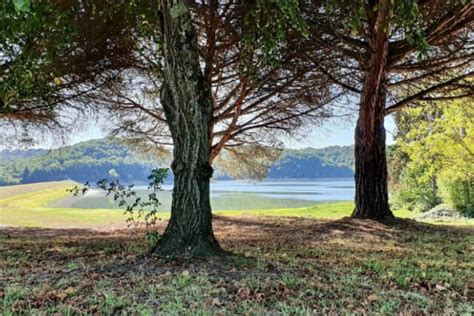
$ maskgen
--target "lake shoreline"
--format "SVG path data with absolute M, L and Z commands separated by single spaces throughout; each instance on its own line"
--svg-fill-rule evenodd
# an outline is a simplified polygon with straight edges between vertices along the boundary
M 286 180 L 250 182 L 246 180 L 217 180 L 211 182 L 211 202 L 213 209 L 223 210 L 272 209 L 307 207 L 316 204 L 343 201 L 352 201 L 354 194 L 354 180 L 346 178 L 328 178 L 317 180 Z M 106 196 L 106 192 L 95 189 L 91 189 L 84 195 L 76 197 L 71 196 L 55 202 L 49 206 L 59 208 L 104 209 L 118 209 L 118 205 L 111 196 Z M 171 207 L 172 184 L 164 184 L 161 191 L 156 194 L 161 204 L 159 211 L 168 211 Z M 142 200 L 146 200 L 150 191 L 147 186 L 135 186 L 133 189 Z

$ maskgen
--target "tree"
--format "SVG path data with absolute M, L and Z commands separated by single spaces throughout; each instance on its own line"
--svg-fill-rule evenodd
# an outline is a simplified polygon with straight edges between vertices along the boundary
M 28 166 L 25 166 L 25 170 L 24 168 L 21 178 L 23 179 L 24 183 L 28 183 L 30 180 L 29 181 L 30 177 L 31 174 L 29 169 Z
M 474 88 L 470 80 L 474 75 L 473 33 L 474 5 L 469 1 L 400 1 L 383 0 L 357 1 L 335 1 L 315 1 L 306 6 L 303 14 L 309 26 L 310 37 L 316 45 L 326 47 L 326 59 L 314 64 L 334 84 L 334 88 L 359 98 L 358 119 L 355 134 L 356 182 L 355 209 L 352 216 L 358 218 L 382 219 L 393 216 L 388 203 L 387 175 L 384 120 L 386 116 L 409 106 L 423 106 L 434 102 L 474 96 Z
M 193 26 L 190 12 L 185 1 L 171 1 L 163 0 L 162 5 L 161 27 L 164 83 L 161 89 L 161 100 L 173 141 L 174 159 L 172 165 L 172 169 L 175 179 L 170 221 L 162 238 L 156 246 L 156 251 L 161 255 L 169 256 L 190 254 L 195 255 L 212 255 L 220 253 L 221 249 L 213 234 L 209 187 L 209 183 L 213 170 L 209 163 L 209 153 L 208 148 L 210 132 L 208 128 L 211 118 L 213 99 L 210 86 L 205 82 L 199 63 L 196 33 Z
M 327 82 L 307 59 L 309 54 L 315 61 L 320 53 L 291 28 L 287 35 L 288 41 L 271 51 L 272 61 L 262 50 L 261 36 L 253 31 L 258 25 L 268 23 L 247 18 L 257 9 L 255 5 L 228 2 L 212 1 L 206 2 L 189 2 L 193 24 L 197 31 L 199 56 L 204 79 L 211 88 L 213 96 L 212 118 L 209 124 L 210 135 L 209 150 L 212 164 L 224 150 L 226 159 L 243 166 L 258 176 L 262 176 L 268 167 L 268 160 L 277 157 L 281 146 L 279 139 L 282 135 L 293 135 L 304 131 L 304 127 L 334 115 L 335 110 L 323 106 L 339 97 L 328 89 Z M 155 70 L 161 69 L 160 61 L 148 57 L 154 55 L 154 44 L 144 44 L 134 68 L 112 84 L 96 93 L 92 99 L 110 110 L 110 120 L 114 135 L 123 137 L 141 145 L 146 144 L 161 148 L 172 145 L 163 107 L 158 92 L 163 82 L 163 75 Z M 137 89 L 144 90 L 143 94 L 136 94 Z M 275 14 L 279 13 L 278 8 L 271 8 Z
M 439 171 L 437 162 L 438 158 L 436 154 L 429 150 L 426 151 L 424 161 L 413 165 L 410 160 L 410 157 L 404 148 L 410 143 L 417 140 L 410 136 L 411 130 L 415 128 L 419 125 L 430 126 L 434 122 L 434 118 L 440 115 L 438 107 L 430 106 L 432 107 L 421 107 L 403 110 L 395 114 L 395 121 L 397 129 L 395 134 L 396 142 L 389 157 L 389 175 L 390 179 L 389 184 L 393 193 L 392 205 L 396 207 L 402 207 L 416 211 L 425 211 L 435 206 L 440 203 L 440 199 L 438 195 L 438 189 L 437 176 Z
M 3 1 L 0 5 L 0 22 L 2 26 L 0 33 L 0 125 L 4 132 L 1 136 L 3 144 L 20 143 L 29 143 L 31 139 L 26 131 L 32 127 L 53 128 L 57 125 L 57 113 L 47 104 L 53 102 L 52 91 L 54 87 L 54 74 L 46 72 L 47 63 L 61 46 L 61 40 L 70 34 L 70 30 L 60 17 L 56 20 L 57 26 L 43 14 L 36 15 L 27 20 L 23 19 L 25 8 L 19 5 L 15 6 L 13 2 Z M 44 42 L 37 44 L 35 40 L 39 40 L 40 34 L 47 31 L 54 35 L 48 43 Z M 45 12 L 49 9 L 47 5 L 37 7 L 39 12 Z M 14 138 L 8 131 L 14 130 Z
M 407 109 L 400 112 L 398 122 L 399 129 L 405 131 L 396 139 L 399 146 L 399 151 L 407 156 L 408 160 L 403 169 L 404 175 L 401 179 L 402 184 L 407 188 L 402 188 L 396 193 L 403 195 L 405 191 L 416 189 L 426 183 L 432 188 L 436 199 L 442 199 L 462 211 L 471 212 L 474 207 L 472 192 L 474 180 L 474 133 L 474 103 L 469 99 L 452 101 L 447 104 L 442 103 L 434 107 Z M 413 203 L 423 204 L 423 196 L 415 196 Z M 410 178 L 416 178 L 416 186 L 411 185 Z M 413 202 L 406 199 L 401 202 Z
M 212 231 L 212 218 L 209 200 L 209 180 L 212 175 L 211 163 L 214 149 L 219 150 L 231 139 L 239 145 L 241 137 L 249 133 L 252 129 L 273 126 L 269 129 L 291 130 L 291 125 L 284 125 L 285 119 L 293 119 L 293 125 L 305 115 L 311 116 L 320 108 L 319 95 L 311 92 L 305 106 L 296 106 L 294 100 L 287 104 L 278 100 L 278 92 L 274 90 L 268 93 L 263 86 L 250 87 L 250 78 L 242 79 L 235 87 L 234 93 L 228 93 L 235 107 L 221 107 L 221 118 L 231 122 L 216 146 L 213 142 L 213 126 L 219 126 L 213 117 L 215 104 L 211 84 L 213 63 L 207 63 L 208 69 L 201 70 L 198 42 L 193 16 L 186 1 L 177 0 L 143 4 L 136 2 L 123 4 L 126 17 L 133 18 L 120 20 L 113 13 L 122 11 L 120 5 L 116 9 L 116 2 L 103 4 L 98 9 L 95 2 L 88 2 L 71 13 L 71 21 L 82 21 L 82 17 L 89 17 L 89 21 L 99 20 L 99 25 L 105 20 L 118 27 L 98 38 L 87 32 L 86 24 L 74 23 L 78 30 L 86 30 L 84 37 L 71 38 L 67 45 L 75 48 L 76 58 L 66 65 L 60 62 L 68 54 L 62 50 L 57 63 L 51 63 L 52 69 L 58 67 L 61 71 L 57 81 L 66 82 L 76 74 L 84 71 L 84 62 L 93 59 L 97 66 L 87 62 L 89 78 L 78 77 L 79 83 L 66 90 L 75 92 L 72 104 L 81 104 L 93 100 L 94 92 L 127 78 L 133 81 L 133 72 L 140 68 L 140 63 L 149 63 L 154 78 L 160 80 L 160 85 L 154 87 L 153 93 L 160 91 L 160 102 L 163 116 L 155 115 L 154 120 L 166 123 L 173 146 L 173 158 L 172 169 L 175 176 L 171 219 L 163 237 L 154 249 L 157 254 L 166 256 L 185 255 L 213 255 L 222 253 Z M 301 74 L 290 76 L 286 73 L 278 74 L 271 71 L 268 63 L 258 68 L 267 67 L 267 75 L 278 79 L 285 89 L 297 79 L 304 80 Z M 243 64 L 242 60 L 237 65 L 224 73 L 232 76 L 218 79 L 224 82 L 236 79 Z M 243 109 L 241 105 L 246 95 L 239 92 L 258 89 L 264 93 L 251 95 L 255 100 L 248 100 L 250 106 Z M 109 80 L 111 74 L 124 74 L 114 80 L 100 81 L 104 75 Z M 114 40 L 119 38 L 117 47 L 123 42 L 126 49 L 115 49 Z M 304 90 L 300 88 L 296 98 L 305 99 Z M 227 52 L 235 52 L 239 58 L 242 51 L 233 47 Z M 60 13 L 62 8 L 59 0 L 54 4 Z M 261 100 L 268 101 L 266 108 L 260 108 Z M 237 125 L 236 117 L 241 117 L 244 123 Z M 29 10 L 33 12 L 39 8 L 32 5 Z M 125 60 L 116 67 L 114 62 Z M 88 84 L 92 85 L 93 89 L 87 89 Z M 92 29 L 96 22 L 89 24 Z M 50 13 L 54 18 L 55 12 Z
M 191 9 L 184 1 L 163 2 L 156 19 L 152 16 L 142 22 L 151 27 L 140 39 L 135 65 L 130 67 L 122 76 L 102 89 L 88 96 L 97 103 L 111 108 L 114 118 L 118 113 L 119 132 L 139 140 L 158 144 L 173 145 L 173 162 L 171 166 L 175 177 L 171 219 L 163 237 L 154 249 L 156 253 L 167 256 L 180 255 L 202 255 L 217 254 L 222 252 L 212 233 L 212 218 L 209 200 L 209 180 L 212 175 L 211 163 L 225 147 L 235 156 L 257 154 L 262 157 L 272 153 L 277 134 L 281 132 L 292 133 L 300 124 L 310 121 L 315 121 L 324 116 L 319 110 L 334 97 L 320 77 L 307 62 L 297 38 L 289 45 L 281 47 L 278 52 L 284 62 L 281 67 L 275 67 L 259 54 L 258 47 L 248 51 L 243 38 L 256 26 L 245 24 L 245 18 L 254 7 L 212 1 L 208 4 L 195 3 Z M 137 87 L 145 92 L 143 96 L 134 96 Z M 257 64 L 258 71 L 247 66 L 250 62 Z M 316 54 L 314 47 L 308 48 L 307 53 Z M 317 90 L 312 89 L 315 85 L 322 88 Z M 244 25 L 243 29 L 238 29 L 237 25 Z
M 307 102 L 307 108 L 303 112 L 294 102 L 300 99 L 293 97 L 289 104 L 279 102 L 274 89 L 268 93 L 264 86 L 253 87 L 250 79 L 231 62 L 219 69 L 216 75 L 212 69 L 217 65 L 213 58 L 205 58 L 206 66 L 201 68 L 198 42 L 198 38 L 190 9 L 185 1 L 177 0 L 161 2 L 160 29 L 163 62 L 159 72 L 162 77 L 160 100 L 173 142 L 173 159 L 172 168 L 175 180 L 170 221 L 162 238 L 156 245 L 154 252 L 163 256 L 188 255 L 214 255 L 223 253 L 213 234 L 209 189 L 209 182 L 213 172 L 211 163 L 218 153 L 229 141 L 245 143 L 240 136 L 253 129 L 262 128 L 283 128 L 285 121 L 311 114 L 321 107 L 314 99 Z M 208 53 L 216 53 L 218 44 L 231 46 L 227 53 L 241 54 L 232 41 L 210 39 L 218 34 L 214 30 L 206 34 Z M 215 79 L 220 87 L 227 91 L 227 102 L 233 102 L 233 106 L 224 103 L 217 110 L 212 85 Z M 245 107 L 243 101 L 248 97 L 247 92 L 257 90 L 264 95 L 254 94 L 253 98 L 273 101 L 260 108 L 263 102 L 250 101 Z M 214 126 L 218 126 L 219 120 L 231 120 L 216 143 L 213 139 L 221 133 L 215 133 Z M 271 70 L 276 78 L 287 82 L 291 86 L 296 79 L 286 72 L 286 80 Z M 231 91 L 222 81 L 227 82 L 240 78 Z M 212 1 L 211 5 L 216 15 L 218 1 Z M 208 22 L 208 27 L 218 18 L 214 15 Z M 293 93 L 280 87 L 280 92 Z M 242 123 L 237 122 L 239 118 L 243 119 Z M 279 117 L 280 112 L 284 118 Z
M 130 37 L 135 27 L 131 7 L 117 4 L 113 1 L 82 2 L 13 0 L 0 3 L 0 22 L 3 26 L 0 32 L 0 124 L 6 133 L 2 137 L 10 143 L 21 138 L 28 141 L 32 139 L 31 135 L 39 128 L 41 134 L 45 131 L 59 132 L 62 127 L 73 125 L 90 106 L 87 102 L 80 102 L 84 95 L 99 88 L 116 76 L 125 67 L 129 64 L 129 60 L 124 57 L 131 53 Z

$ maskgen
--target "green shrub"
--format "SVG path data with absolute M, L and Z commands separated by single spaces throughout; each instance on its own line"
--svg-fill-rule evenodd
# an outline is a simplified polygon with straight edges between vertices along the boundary
M 474 181 L 470 181 L 462 178 L 458 176 L 445 176 L 440 183 L 441 194 L 444 200 L 457 210 L 458 210 L 466 216 L 470 217 L 474 217 Z

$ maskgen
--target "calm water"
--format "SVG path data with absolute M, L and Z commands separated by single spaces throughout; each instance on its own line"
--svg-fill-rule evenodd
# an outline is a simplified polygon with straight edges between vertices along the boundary
M 279 208 L 302 207 L 322 202 L 352 200 L 354 195 L 354 179 L 319 179 L 310 181 L 293 180 L 283 181 L 264 181 L 260 182 L 238 181 L 213 181 L 211 184 L 211 199 L 213 210 L 234 210 Z M 73 198 L 67 198 L 57 202 L 52 206 L 61 207 L 86 208 L 117 208 L 117 206 L 111 198 L 105 196 L 104 192 L 96 190 L 91 190 L 84 196 Z M 164 191 L 159 193 L 158 197 L 162 204 L 159 209 L 166 211 L 170 209 L 172 185 L 164 185 Z M 145 196 L 148 192 L 145 187 L 136 186 L 139 196 Z

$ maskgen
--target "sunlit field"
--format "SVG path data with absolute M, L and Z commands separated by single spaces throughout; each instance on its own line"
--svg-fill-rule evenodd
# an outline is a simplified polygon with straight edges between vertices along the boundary
M 0 187 L 0 225 L 7 226 L 39 227 L 50 228 L 90 228 L 103 229 L 126 228 L 125 217 L 122 209 L 100 208 L 91 209 L 52 207 L 59 201 L 71 197 L 72 193 L 66 191 L 80 184 L 68 181 L 59 182 L 43 183 L 4 187 Z M 217 209 L 213 212 L 217 215 L 226 216 L 278 216 L 305 217 L 319 219 L 339 219 L 351 214 L 353 207 L 353 202 L 344 202 L 322 203 L 306 207 L 245 210 L 231 210 L 221 211 Z M 461 225 L 474 225 L 474 220 L 460 220 L 438 221 L 434 223 Z M 403 218 L 411 218 L 417 214 L 399 209 L 394 215 Z M 158 216 L 165 221 L 169 216 L 169 212 L 162 212 Z

